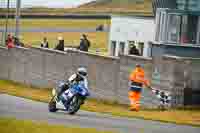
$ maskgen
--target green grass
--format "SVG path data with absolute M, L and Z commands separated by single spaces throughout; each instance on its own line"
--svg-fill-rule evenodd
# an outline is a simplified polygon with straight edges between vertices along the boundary
M 135 112 L 129 111 L 129 109 L 127 105 L 121 105 L 115 102 L 105 101 L 92 99 L 88 99 L 85 104 L 81 107 L 81 109 L 94 112 L 98 112 L 108 114 L 110 114 L 114 116 L 120 116 L 132 118 L 140 118 L 144 119 L 161 121 L 179 124 L 183 124 L 196 126 L 200 126 L 200 112 L 199 108 L 195 109 L 191 108 L 192 109 L 174 109 L 163 111 L 158 110 L 154 109 L 155 110 L 147 109 L 143 109 L 139 112 Z M 16 83 L 10 81 L 0 80 L 0 93 L 6 93 L 8 94 L 26 98 L 44 102 L 48 102 L 49 101 L 51 96 L 51 92 L 50 89 L 42 89 Z
M 109 26 L 110 24 L 110 20 L 108 19 L 22 19 L 21 18 L 20 23 L 21 28 L 95 28 L 101 24 L 103 24 Z M 15 27 L 15 20 L 13 19 L 9 19 L 8 23 L 9 27 Z M 0 27 L 5 26 L 5 19 L 0 19 Z
M 21 22 L 21 28 L 36 28 L 34 27 L 41 28 L 95 28 L 99 25 L 102 24 L 109 26 L 110 25 L 110 21 L 106 19 L 98 20 L 78 19 L 49 19 L 22 19 Z M 65 46 L 78 46 L 80 42 L 80 37 L 82 33 L 80 32 L 61 32 L 63 33 L 57 32 L 29 32 L 21 32 L 20 37 L 22 41 L 26 45 L 36 46 L 40 46 L 40 44 L 43 39 L 43 37 L 47 37 L 47 38 L 49 42 L 50 48 L 54 48 L 58 42 L 57 39 L 58 36 L 62 36 L 65 40 Z M 90 49 L 93 53 L 98 48 L 100 52 L 105 53 L 108 51 L 108 39 L 109 33 L 105 32 L 91 32 L 89 33 L 84 33 L 85 34 L 87 35 L 89 40 L 91 41 L 91 45 Z M 13 20 L 9 20 L 9 27 L 13 27 L 15 23 L 15 21 Z M 0 27 L 5 26 L 5 20 L 1 19 L 0 20 Z
M 58 43 L 57 38 L 58 36 L 62 36 L 65 40 L 65 46 L 73 46 L 75 47 L 79 45 L 80 43 L 80 37 L 82 33 L 76 32 L 69 32 L 57 33 L 59 32 L 51 33 L 44 33 L 24 32 L 25 33 L 21 33 L 22 39 L 22 40 L 26 45 L 28 44 L 34 46 L 40 46 L 41 40 L 42 42 L 43 37 L 47 37 L 48 39 L 49 44 L 50 48 L 55 48 L 56 44 Z M 96 49 L 98 49 L 102 52 L 104 52 L 104 53 L 108 51 L 108 42 L 107 44 L 108 37 L 108 33 L 104 32 L 95 32 L 91 33 L 92 32 L 88 33 L 83 33 L 87 35 L 89 40 L 90 40 L 91 44 L 90 50 L 92 51 L 96 51 Z
M 134 0 L 103 0 L 99 1 L 94 1 L 78 6 L 80 7 L 74 8 L 50 8 L 38 7 L 22 9 L 21 8 L 22 14 L 38 14 L 42 13 L 56 15 L 62 15 L 67 13 L 82 14 L 118 14 L 131 15 L 148 16 L 152 16 L 152 0 L 140 0 L 142 1 Z M 2 13 L 6 13 L 6 10 L 1 8 L 0 7 L 0 12 Z M 10 12 L 15 13 L 15 10 L 11 8 Z
M 97 131 L 96 129 L 88 128 L 69 127 L 62 125 L 50 125 L 46 123 L 30 121 L 26 120 L 19 120 L 11 118 L 0 118 L 0 132 L 3 133 L 110 133 L 112 132 L 102 131 Z
M 59 14 L 73 13 L 84 14 L 120 14 L 137 15 L 148 16 L 152 16 L 152 11 L 151 0 L 144 0 L 144 2 L 142 2 L 131 0 L 116 0 L 118 1 L 112 0 L 113 1 L 109 0 L 105 1 L 97 2 L 94 1 L 90 3 L 86 4 L 84 4 L 76 8 L 50 8 L 38 7 L 22 9 L 22 14 L 36 14 L 43 13 L 56 15 Z M 0 12 L 5 13 L 6 13 L 6 10 L 4 9 L 0 9 Z M 15 9 L 11 9 L 10 12 L 15 13 Z

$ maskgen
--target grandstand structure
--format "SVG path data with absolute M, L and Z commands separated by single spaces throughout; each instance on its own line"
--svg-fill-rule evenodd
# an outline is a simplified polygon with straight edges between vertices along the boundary
M 156 14 L 156 9 L 159 8 L 163 8 L 176 9 L 177 7 L 177 5 L 176 0 L 152 0 L 152 5 L 154 17 Z
M 154 16 L 156 13 L 156 9 L 159 8 L 166 8 L 173 9 L 186 10 L 195 11 L 199 11 L 200 9 L 200 0 L 152 0 L 152 4 L 153 12 Z

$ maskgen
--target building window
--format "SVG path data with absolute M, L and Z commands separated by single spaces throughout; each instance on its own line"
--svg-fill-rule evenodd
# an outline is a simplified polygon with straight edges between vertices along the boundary
M 134 45 L 135 47 L 135 41 L 128 41 L 128 48 L 130 51 L 130 47 L 131 49 Z M 129 52 L 129 53 L 130 53 L 131 52 Z
M 140 55 L 143 55 L 144 47 L 144 42 L 139 42 L 138 44 L 138 48 Z
M 129 54 L 131 55 L 135 55 L 140 56 L 140 53 L 137 47 L 136 46 L 135 41 L 129 41 Z
M 125 51 L 125 42 L 120 42 L 119 47 L 119 53 L 120 55 L 124 55 Z
M 181 30 L 180 42 L 183 43 L 196 44 L 197 36 L 198 20 L 198 16 L 190 16 L 192 15 L 186 16 L 186 15 L 182 17 L 182 21 Z
M 111 52 L 110 50 L 111 56 L 115 56 L 116 46 L 116 41 L 111 41 Z
M 167 38 L 168 42 L 173 43 L 178 43 L 179 41 L 180 31 L 181 17 L 182 16 L 175 15 L 171 15 L 170 13 L 169 17 L 168 32 Z
M 186 12 L 182 11 L 176 12 L 176 9 L 175 11 L 167 9 L 166 10 L 162 9 L 164 10 L 159 9 L 156 15 L 156 33 L 155 40 L 162 43 L 179 44 L 199 44 L 199 40 L 200 33 L 199 28 L 200 24 L 199 22 L 200 20 L 198 14 L 194 14 L 193 12 Z
M 197 36 L 198 22 L 198 18 L 197 16 L 187 15 L 179 15 L 169 14 L 168 18 L 169 18 L 168 28 L 167 41 L 169 43 L 173 43 L 180 44 L 178 43 L 185 44 L 196 44 L 197 42 Z
M 159 38 L 160 32 L 160 28 L 161 24 L 160 26 L 161 16 L 161 12 L 158 12 L 157 10 L 156 19 L 156 30 L 155 37 L 155 41 L 160 41 Z
M 200 42 L 200 15 L 198 18 L 198 24 L 197 28 L 198 26 L 197 31 L 197 43 L 199 46 Z

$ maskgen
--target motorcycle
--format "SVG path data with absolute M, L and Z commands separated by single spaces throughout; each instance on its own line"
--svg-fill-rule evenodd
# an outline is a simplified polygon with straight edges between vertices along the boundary
M 52 91 L 52 97 L 49 103 L 49 105 L 48 107 L 50 112 L 55 112 L 59 110 L 57 107 L 58 104 L 62 104 L 63 106 L 62 100 L 65 99 L 67 104 L 67 105 L 64 106 L 64 110 L 68 112 L 68 114 L 72 115 L 76 113 L 80 108 L 81 105 L 85 103 L 84 102 L 89 95 L 87 88 L 86 89 L 83 82 L 72 84 L 68 84 L 64 81 L 60 81 L 56 86 L 56 88 L 53 88 Z M 63 91 L 64 90 L 66 91 Z

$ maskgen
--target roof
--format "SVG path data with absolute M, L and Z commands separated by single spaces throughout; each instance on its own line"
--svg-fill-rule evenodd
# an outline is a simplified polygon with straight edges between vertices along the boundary
M 153 16 L 147 16 L 137 15 L 133 15 L 135 14 L 131 15 L 130 14 L 128 15 L 116 14 L 112 14 L 111 17 L 112 20 L 112 17 L 123 17 L 121 18 L 126 17 L 134 18 L 141 19 L 155 19 L 155 17 Z
M 166 12 L 170 14 L 177 14 L 184 15 L 182 14 L 189 15 L 193 15 L 200 16 L 200 11 L 196 11 L 186 10 L 174 9 L 162 8 L 157 9 L 162 12 L 162 11 Z

